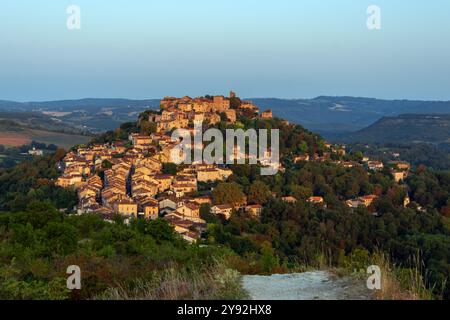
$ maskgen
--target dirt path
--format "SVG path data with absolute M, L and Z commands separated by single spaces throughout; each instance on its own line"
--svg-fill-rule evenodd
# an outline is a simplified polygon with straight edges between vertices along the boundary
M 287 274 L 276 274 L 269 276 L 243 276 L 243 286 L 249 292 L 251 299 L 258 300 L 366 300 L 371 299 L 371 291 L 366 288 L 365 280 L 360 280 L 350 277 L 339 277 L 327 271 L 314 271 L 310 272 Z

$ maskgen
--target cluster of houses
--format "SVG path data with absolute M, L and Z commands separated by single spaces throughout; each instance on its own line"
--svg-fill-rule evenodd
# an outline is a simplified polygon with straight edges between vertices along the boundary
M 169 175 L 162 164 L 170 162 L 172 153 L 179 141 L 173 141 L 169 133 L 173 128 L 185 128 L 191 130 L 193 121 L 206 121 L 213 124 L 223 121 L 234 122 L 240 113 L 269 120 L 273 116 L 270 110 L 259 113 L 259 109 L 248 101 L 240 101 L 237 105 L 230 103 L 236 96 L 233 91 L 228 98 L 221 96 L 192 98 L 188 97 L 179 98 L 167 97 L 161 101 L 161 111 L 148 113 L 148 120 L 156 123 L 156 132 L 148 135 L 136 133 L 130 134 L 128 141 L 118 141 L 102 144 L 92 144 L 67 153 L 60 166 L 63 171 L 56 184 L 62 187 L 72 187 L 77 190 L 79 199 L 77 210 L 79 214 L 92 213 L 101 215 L 108 221 L 115 213 L 127 217 L 154 219 L 162 217 L 171 223 L 179 234 L 188 241 L 194 242 L 206 228 L 206 223 L 200 216 L 201 205 L 209 204 L 211 214 L 220 215 L 228 219 L 234 210 L 242 210 L 258 218 L 264 208 L 260 205 L 243 203 L 236 207 L 228 204 L 213 205 L 211 195 L 198 192 L 198 184 L 219 181 L 226 181 L 233 172 L 225 166 L 208 164 L 199 162 L 184 166 Z M 332 153 L 342 157 L 346 152 L 345 147 L 327 144 L 327 153 L 311 157 L 307 154 L 295 156 L 294 161 L 324 161 L 331 160 Z M 398 161 L 391 164 L 394 177 L 397 181 L 404 180 L 409 169 L 409 164 Z M 346 201 L 350 207 L 370 206 L 377 196 L 371 195 Z M 366 167 L 371 170 L 382 170 L 383 163 L 365 159 Z M 323 197 L 313 196 L 306 201 L 315 205 L 326 206 Z M 344 161 L 333 161 L 345 167 L 362 166 L 360 162 Z M 282 197 L 284 202 L 292 203 L 298 201 L 293 196 Z
M 332 155 L 344 156 L 346 153 L 346 147 L 343 145 L 333 145 L 326 142 L 325 147 L 327 151 L 320 156 L 316 153 L 312 158 L 309 154 L 297 155 L 294 158 L 294 162 L 313 161 L 323 162 L 328 161 L 345 168 L 362 167 L 369 171 L 376 172 L 383 170 L 385 168 L 385 164 L 381 161 L 371 160 L 367 157 L 363 157 L 362 161 L 354 161 L 332 160 Z M 387 164 L 391 174 L 396 182 L 399 183 L 403 181 L 407 178 L 411 167 L 409 163 L 404 161 L 391 161 Z M 351 208 L 357 208 L 360 206 L 369 208 L 378 197 L 378 195 L 370 194 L 352 199 L 346 200 L 347 206 Z M 318 204 L 326 207 L 326 204 L 321 196 L 313 196 L 307 199 L 308 203 Z M 289 203 L 297 202 L 297 199 L 289 195 L 288 197 L 282 197 L 282 200 Z M 410 202 L 409 196 L 407 195 L 404 200 L 404 206 L 406 207 Z
M 357 208 L 360 206 L 367 207 L 371 206 L 374 200 L 378 198 L 378 196 L 376 195 L 366 195 L 354 199 L 350 199 L 346 201 L 346 203 L 349 207 L 353 208 Z
M 307 153 L 296 155 L 293 159 L 295 163 L 306 161 L 306 162 L 311 161 L 321 162 L 330 161 L 333 163 L 338 164 L 349 167 L 353 167 L 354 165 L 358 165 L 359 163 L 350 162 L 346 162 L 339 160 L 332 161 L 332 156 L 333 154 L 341 157 L 346 155 L 346 147 L 343 145 L 334 145 L 330 143 L 325 143 L 325 147 L 327 151 L 324 152 L 320 155 L 316 153 L 312 156 Z
M 225 117 L 228 122 L 232 123 L 236 121 L 238 114 L 243 114 L 250 115 L 254 117 L 258 116 L 264 119 L 268 119 L 273 117 L 271 110 L 262 111 L 259 115 L 259 108 L 254 105 L 251 101 L 242 101 L 232 109 L 231 100 L 237 96 L 234 92 L 230 92 L 229 97 L 219 96 L 209 97 L 201 97 L 193 98 L 186 96 L 181 98 L 169 97 L 162 99 L 160 105 L 162 110 L 161 113 L 151 113 L 148 120 L 157 123 L 157 132 L 163 133 L 175 128 L 187 128 L 191 122 L 198 121 L 205 122 L 211 125 L 219 123 Z
M 210 197 L 202 196 L 191 196 L 197 192 L 197 182 L 224 181 L 233 173 L 230 169 L 214 165 L 198 164 L 188 165 L 174 175 L 162 173 L 162 160 L 166 151 L 164 147 L 159 146 L 160 151 L 154 153 L 145 153 L 141 152 L 147 142 L 131 134 L 130 139 L 134 145 L 126 150 L 117 148 L 117 142 L 80 148 L 75 152 L 69 152 L 63 160 L 64 168 L 64 174 L 57 180 L 56 184 L 63 187 L 73 187 L 77 189 L 79 201 L 77 210 L 79 214 L 88 213 L 95 213 L 103 215 L 106 219 L 114 214 L 118 214 L 128 217 L 142 217 L 148 219 L 155 219 L 163 214 L 165 218 L 174 224 L 177 230 L 184 236 L 183 230 L 187 233 L 186 238 L 195 239 L 194 234 L 198 237 L 204 225 L 204 221 L 200 219 L 199 209 L 202 203 L 211 203 Z M 189 224 L 187 230 L 182 229 Z
M 137 217 L 152 219 L 163 217 L 174 225 L 176 231 L 189 241 L 195 241 L 206 227 L 205 221 L 200 218 L 200 206 L 205 203 L 212 204 L 210 195 L 198 195 L 198 183 L 216 181 L 225 181 L 233 172 L 225 166 L 197 163 L 185 166 L 174 174 L 163 173 L 163 163 L 171 162 L 172 152 L 179 142 L 171 139 L 169 132 L 174 128 L 186 128 L 191 130 L 192 120 L 207 121 L 212 124 L 222 121 L 224 115 L 230 123 L 236 121 L 237 113 L 250 110 L 257 117 L 260 110 L 250 102 L 242 102 L 238 108 L 231 109 L 230 100 L 236 96 L 232 91 L 228 99 L 222 96 L 195 98 L 164 98 L 161 102 L 161 113 L 149 113 L 149 121 L 156 122 L 156 132 L 149 135 L 137 134 L 130 134 L 128 142 L 118 141 L 102 144 L 93 144 L 67 153 L 61 164 L 63 171 L 56 184 L 62 187 L 72 187 L 77 190 L 79 199 L 77 210 L 79 214 L 92 213 L 101 214 L 107 221 L 114 214 L 119 214 L 128 218 Z M 229 218 L 233 209 L 241 209 L 227 205 L 211 206 L 211 213 Z M 261 213 L 262 207 L 258 205 L 245 205 L 243 209 L 256 216 Z M 272 117 L 272 113 L 269 109 L 258 116 L 266 119 Z
M 411 168 L 409 163 L 404 161 L 392 161 L 388 162 L 388 168 L 394 179 L 397 183 L 404 181 L 407 177 Z M 384 163 L 381 161 L 373 161 L 367 159 L 369 158 L 366 158 L 367 167 L 369 170 L 376 171 L 380 171 L 384 169 L 385 167 Z
M 405 180 L 408 175 L 410 168 L 410 163 L 403 161 L 391 161 L 387 164 L 392 175 L 394 180 L 399 183 Z M 378 199 L 378 195 L 367 195 L 352 199 L 347 200 L 346 203 L 349 207 L 354 208 L 361 206 L 366 207 L 370 207 L 374 200 Z M 385 168 L 384 162 L 371 160 L 366 157 L 362 160 L 365 164 L 367 169 L 373 171 L 379 171 Z M 404 199 L 403 204 L 405 207 L 410 204 L 410 199 L 408 195 Z
M 400 182 L 405 180 L 411 168 L 409 163 L 404 161 L 391 161 L 387 164 L 389 164 L 391 168 L 391 173 L 393 177 L 396 182 Z

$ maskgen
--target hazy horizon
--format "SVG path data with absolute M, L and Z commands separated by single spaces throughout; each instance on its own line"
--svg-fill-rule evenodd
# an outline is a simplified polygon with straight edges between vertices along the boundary
M 260 99 L 268 99 L 291 100 L 312 100 L 321 97 L 351 98 L 362 99 L 370 99 L 392 101 L 413 101 L 436 102 L 450 102 L 450 99 L 416 99 L 398 98 L 386 99 L 384 98 L 372 97 L 354 96 L 346 94 L 342 95 L 329 95 L 325 94 L 311 97 L 296 97 L 292 98 L 280 97 L 260 96 L 256 97 L 242 97 L 238 95 L 240 98 L 245 100 Z M 0 101 L 5 101 L 21 103 L 40 103 L 62 101 L 68 101 L 91 100 L 89 99 L 98 100 L 129 100 L 133 101 L 144 100 L 160 100 L 165 97 L 130 98 L 126 97 L 90 97 L 54 99 L 36 100 L 18 100 L 2 99 L 0 96 Z M 183 94 L 176 97 L 189 96 L 193 98 L 207 95 L 222 95 L 227 96 L 227 94 L 222 92 L 218 93 L 208 93 L 197 95 L 193 95 Z

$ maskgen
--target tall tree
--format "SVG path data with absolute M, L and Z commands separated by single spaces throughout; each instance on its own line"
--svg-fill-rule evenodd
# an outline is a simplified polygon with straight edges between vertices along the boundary
M 254 204 L 265 204 L 269 198 L 271 194 L 269 187 L 263 182 L 258 180 L 254 182 L 253 182 L 249 189 L 248 198 L 248 202 Z
M 242 190 L 240 186 L 236 183 L 232 182 L 233 183 L 220 183 L 212 192 L 214 204 L 229 204 L 234 206 L 236 205 L 240 205 L 245 203 L 245 195 Z

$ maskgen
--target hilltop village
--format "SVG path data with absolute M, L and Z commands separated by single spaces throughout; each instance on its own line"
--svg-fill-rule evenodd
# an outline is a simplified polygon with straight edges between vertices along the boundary
M 148 111 L 140 121 L 153 125 L 152 134 L 131 133 L 126 141 L 120 140 L 109 143 L 86 145 L 67 153 L 59 168 L 64 172 L 57 180 L 57 185 L 66 188 L 76 188 L 79 198 L 77 209 L 78 214 L 98 214 L 108 221 L 116 214 L 129 218 L 155 219 L 160 218 L 167 219 L 184 239 L 190 242 L 195 242 L 206 228 L 206 222 L 200 217 L 201 206 L 208 203 L 211 214 L 220 216 L 224 219 L 228 219 L 234 210 L 243 210 L 258 219 L 264 208 L 258 204 L 244 202 L 237 205 L 214 203 L 210 192 L 198 193 L 198 184 L 225 181 L 234 173 L 231 169 L 224 165 L 193 163 L 173 172 L 167 172 L 164 167 L 170 162 L 171 153 L 180 141 L 173 141 L 170 134 L 174 128 L 182 128 L 193 130 L 194 121 L 201 121 L 212 127 L 222 122 L 235 123 L 239 117 L 265 120 L 273 118 L 271 110 L 262 111 L 250 101 L 241 101 L 233 91 L 227 96 L 208 96 L 195 98 L 185 97 L 181 98 L 167 97 L 160 101 L 160 111 Z M 326 153 L 310 155 L 306 152 L 294 156 L 294 162 L 309 161 L 331 161 L 338 165 L 349 168 L 356 166 L 360 166 L 373 171 L 383 170 L 384 163 L 364 158 L 360 161 L 347 161 L 341 160 L 346 153 L 345 146 L 325 143 Z M 410 169 L 409 164 L 404 162 L 389 163 L 394 180 L 399 182 L 405 179 Z M 360 206 L 369 207 L 378 196 L 370 194 L 353 199 L 348 199 L 346 203 L 351 209 Z M 327 206 L 321 196 L 311 196 L 306 200 L 314 205 Z M 281 199 L 286 202 L 295 202 L 299 200 L 292 196 L 285 196 Z M 404 198 L 405 206 L 409 203 L 409 198 Z

